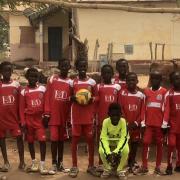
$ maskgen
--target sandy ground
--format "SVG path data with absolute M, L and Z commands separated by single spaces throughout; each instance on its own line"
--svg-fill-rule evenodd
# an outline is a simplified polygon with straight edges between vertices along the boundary
M 0 173 L 0 177 L 4 175 L 7 176 L 8 180 L 35 180 L 33 179 L 39 180 L 43 180 L 41 179 L 48 180 L 50 179 L 55 180 L 59 180 L 61 179 L 66 180 L 71 179 L 67 174 L 61 173 L 56 174 L 58 175 L 50 176 L 41 176 L 39 173 L 29 174 L 25 172 L 22 172 L 17 169 L 18 165 L 18 153 L 16 147 L 16 143 L 14 139 L 8 138 L 7 140 L 8 150 L 9 162 L 10 160 L 11 167 L 10 171 L 7 173 Z M 150 156 L 149 166 L 150 172 L 148 175 L 144 176 L 131 176 L 133 175 L 128 176 L 128 179 L 137 180 L 142 180 L 146 179 L 147 180 L 151 180 L 154 178 L 158 180 L 169 180 L 172 178 L 175 180 L 179 180 L 180 178 L 180 173 L 175 173 L 171 176 L 158 176 L 153 174 L 153 170 L 155 165 L 154 160 L 155 162 L 155 148 L 151 146 L 149 158 Z M 84 144 L 80 143 L 78 150 L 78 163 L 80 171 L 80 172 L 77 179 L 83 179 L 81 180 L 88 179 L 86 180 L 95 179 L 100 179 L 98 178 L 92 177 L 92 176 L 86 173 L 87 165 L 87 154 L 85 151 Z M 66 167 L 71 167 L 71 157 L 70 146 L 70 142 L 66 142 L 65 144 L 64 159 L 64 163 Z M 51 163 L 50 144 L 48 141 L 47 146 L 47 156 L 46 161 L 47 167 L 51 167 Z M 27 144 L 25 144 L 25 160 L 27 165 L 30 165 L 31 163 L 30 157 L 29 153 L 27 149 Z M 166 152 L 166 146 L 164 149 L 164 156 L 162 166 L 162 170 L 165 170 L 166 166 L 165 160 Z M 38 143 L 36 147 L 37 152 L 36 154 L 36 158 L 39 159 L 39 148 Z M 138 162 L 140 163 L 141 146 L 139 149 L 138 158 Z M 95 161 L 96 165 L 98 160 L 97 152 L 96 150 Z M 4 163 L 3 162 L 1 154 L 0 157 L 0 164 Z M 117 179 L 116 177 L 112 177 L 111 179 Z

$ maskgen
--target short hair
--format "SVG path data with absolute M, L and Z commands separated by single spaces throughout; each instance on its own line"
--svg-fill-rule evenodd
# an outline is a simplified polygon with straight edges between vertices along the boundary
M 137 77 L 135 78 L 138 78 L 137 74 L 134 72 L 129 72 L 126 76 L 126 80 L 129 76 L 133 75 Z
M 80 62 L 86 62 L 88 66 L 88 61 L 84 58 L 80 58 L 82 59 L 77 59 L 75 62 L 75 67 L 77 68 Z
M 118 64 L 124 61 L 125 62 L 128 64 L 128 61 L 126 59 L 122 58 L 121 58 L 117 60 L 116 63 L 116 68 Z
M 108 64 L 106 64 L 102 66 L 101 69 L 101 73 L 103 73 L 105 68 L 110 68 L 112 72 L 113 75 L 114 73 L 114 71 L 112 66 Z
M 25 75 L 26 79 L 28 78 L 30 73 L 33 72 L 35 72 L 39 74 L 38 70 L 35 68 L 30 68 L 26 71 Z
M 0 65 L 0 71 L 2 71 L 3 67 L 9 65 L 13 68 L 13 64 L 11 62 L 7 61 L 3 61 Z
M 160 71 L 156 70 L 152 71 L 148 74 L 151 76 L 151 75 L 156 73 L 162 78 L 162 73 Z M 158 73 L 159 73 L 160 74 L 158 74 Z
M 61 58 L 63 59 L 59 59 L 58 64 L 58 68 L 59 68 L 62 62 L 66 61 L 70 61 L 70 60 L 66 58 Z
M 170 83 L 174 82 L 173 81 L 174 76 L 176 73 L 180 74 L 180 71 L 176 70 L 178 71 L 174 71 L 169 74 Z
M 108 110 L 108 114 L 109 114 L 114 110 L 120 111 L 118 112 L 121 113 L 121 106 L 117 103 L 111 103 L 109 106 Z

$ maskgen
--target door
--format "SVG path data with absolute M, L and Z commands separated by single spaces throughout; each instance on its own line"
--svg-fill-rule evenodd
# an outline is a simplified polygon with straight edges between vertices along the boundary
M 58 61 L 61 57 L 62 59 L 62 27 L 49 27 L 48 30 L 48 47 L 49 61 Z

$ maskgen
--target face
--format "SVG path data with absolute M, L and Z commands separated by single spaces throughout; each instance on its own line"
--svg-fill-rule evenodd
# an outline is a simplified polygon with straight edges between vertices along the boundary
M 118 63 L 116 67 L 116 69 L 119 73 L 124 75 L 128 73 L 128 63 L 126 61 L 122 61 Z
M 1 74 L 2 72 L 3 79 L 5 79 L 9 80 L 12 74 L 12 66 L 10 65 L 6 65 L 4 66 L 3 66 L 2 70 Z
M 64 61 L 60 63 L 59 68 L 61 72 L 62 75 L 67 75 L 70 68 L 71 68 L 70 61 Z
M 102 75 L 102 77 L 105 83 L 106 82 L 111 82 L 112 76 L 113 78 L 113 73 L 111 68 L 109 67 L 105 67 L 101 75 Z
M 132 74 L 128 76 L 126 80 L 127 85 L 128 89 L 130 89 L 135 90 L 136 88 L 136 86 L 138 82 L 137 76 L 134 74 Z
M 111 112 L 109 114 L 111 121 L 111 122 L 114 126 L 118 125 L 121 115 L 121 114 L 118 110 L 114 109 L 116 110 L 111 110 Z
M 162 77 L 161 73 L 156 71 L 156 72 L 151 73 L 150 76 L 150 82 L 153 88 L 154 87 L 159 87 L 161 83 L 162 79 Z
M 30 72 L 28 75 L 27 79 L 29 83 L 29 85 L 35 86 L 38 81 L 39 77 L 39 73 L 37 72 Z
M 88 67 L 88 65 L 86 61 L 80 61 L 79 63 L 78 61 L 77 69 L 80 77 L 85 77 L 86 76 L 86 72 Z
M 173 76 L 173 80 L 172 80 L 174 88 L 178 89 L 179 91 L 180 89 L 180 72 L 175 72 Z

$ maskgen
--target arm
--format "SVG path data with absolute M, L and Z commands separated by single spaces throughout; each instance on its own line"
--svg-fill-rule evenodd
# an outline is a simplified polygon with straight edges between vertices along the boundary
M 19 112 L 20 118 L 21 126 L 25 126 L 26 125 L 25 114 L 25 89 L 23 89 L 23 91 L 22 89 L 20 93 L 19 104 Z
M 170 104 L 169 100 L 170 96 L 169 95 L 169 90 L 165 95 L 164 101 L 163 105 L 162 110 L 164 113 L 163 121 L 162 126 L 162 128 L 167 128 L 168 123 L 169 119 L 170 109 Z
M 46 116 L 50 116 L 50 100 L 51 96 L 50 98 L 51 94 L 50 93 L 52 89 L 51 88 L 51 84 L 50 80 L 49 80 L 46 87 L 45 97 L 44 110 L 44 115 Z
M 122 124 L 121 131 L 121 137 L 118 143 L 117 148 L 112 152 L 117 153 L 121 153 L 123 150 L 126 144 L 127 142 L 128 144 L 128 140 L 129 136 L 128 138 L 129 134 L 128 136 L 128 131 L 126 123 L 126 120 L 122 118 L 121 119 L 122 123 L 120 124 Z

